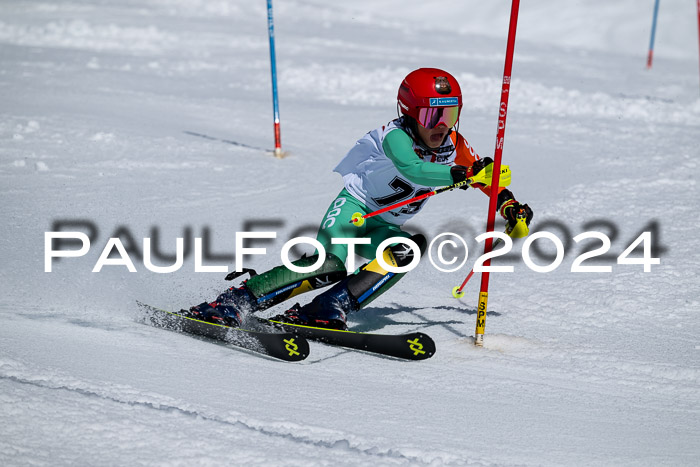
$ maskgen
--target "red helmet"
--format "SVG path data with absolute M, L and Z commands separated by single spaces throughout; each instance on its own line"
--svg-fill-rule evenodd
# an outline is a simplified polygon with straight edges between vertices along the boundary
M 398 91 L 398 103 L 401 113 L 415 119 L 418 123 L 427 128 L 433 128 L 441 123 L 450 128 L 457 123 L 462 106 L 462 98 L 461 89 L 456 79 L 450 74 L 445 71 L 434 68 L 421 68 L 408 74 L 403 81 Z

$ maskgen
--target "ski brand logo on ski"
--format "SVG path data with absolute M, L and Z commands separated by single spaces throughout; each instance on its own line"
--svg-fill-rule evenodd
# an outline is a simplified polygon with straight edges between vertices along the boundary
M 412 340 L 407 340 L 407 341 L 410 345 L 410 350 L 413 351 L 415 356 L 418 356 L 419 354 L 423 354 L 427 353 L 423 350 L 423 344 L 419 342 L 419 338 L 416 338 Z
M 294 337 L 289 339 L 285 339 L 282 341 L 286 344 L 285 347 L 288 352 L 289 352 L 289 356 L 297 356 L 301 354 L 297 351 L 298 349 L 298 345 L 293 341 L 295 341 Z
M 428 335 L 418 332 L 397 335 L 365 333 L 343 330 L 338 330 L 297 324 L 285 323 L 280 321 L 258 318 L 258 322 L 276 329 L 292 333 L 299 337 L 317 341 L 330 345 L 334 345 L 387 356 L 410 360 L 422 360 L 432 357 L 436 350 L 434 341 Z

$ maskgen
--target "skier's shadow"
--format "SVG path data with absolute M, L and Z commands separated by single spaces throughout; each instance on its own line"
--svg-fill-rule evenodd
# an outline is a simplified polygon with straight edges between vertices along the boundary
M 432 310 L 443 310 L 453 312 L 463 316 L 475 316 L 477 312 L 476 308 L 470 308 L 446 306 L 428 307 L 408 307 L 403 305 L 393 304 L 396 306 L 378 307 L 369 307 L 348 315 L 349 329 L 358 332 L 376 332 L 388 326 L 407 325 L 416 330 L 433 326 L 441 326 L 460 337 L 469 337 L 464 331 L 473 325 L 464 320 L 432 320 L 429 315 Z M 416 319 L 397 318 L 397 315 L 407 313 L 411 315 Z M 498 312 L 489 311 L 486 316 L 501 316 Z

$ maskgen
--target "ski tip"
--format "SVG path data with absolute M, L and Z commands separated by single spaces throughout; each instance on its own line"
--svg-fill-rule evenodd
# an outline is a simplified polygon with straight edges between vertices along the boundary
M 407 339 L 407 343 L 409 347 L 408 357 L 412 360 L 424 360 L 432 357 L 436 351 L 436 345 L 432 338 L 426 334 L 419 332 L 414 332 Z
M 302 337 L 290 334 L 288 335 L 282 336 L 282 343 L 284 346 L 283 350 L 275 355 L 275 357 L 286 361 L 293 362 L 301 361 L 307 358 L 310 352 L 310 349 L 308 341 Z

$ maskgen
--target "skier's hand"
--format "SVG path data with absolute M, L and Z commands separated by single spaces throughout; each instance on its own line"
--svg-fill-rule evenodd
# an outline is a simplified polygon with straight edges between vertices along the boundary
M 461 182 L 465 180 L 470 177 L 471 173 L 471 169 L 461 165 L 455 165 L 450 168 L 450 173 L 452 177 L 453 183 L 454 184 Z M 469 184 L 465 184 L 459 188 L 465 190 L 469 188 Z
M 473 163 L 470 169 L 471 172 L 470 177 L 474 177 L 486 169 L 487 170 L 486 177 L 490 182 L 491 178 L 493 159 L 489 157 L 485 157 L 485 158 L 477 160 Z M 479 183 L 475 183 L 471 185 L 475 188 L 482 188 L 488 186 L 485 184 Z
M 514 228 L 517 223 L 519 218 L 525 218 L 526 224 L 529 225 L 533 217 L 533 210 L 526 204 L 521 204 L 515 200 L 512 194 L 509 190 L 505 189 L 500 192 L 498 197 L 499 211 L 501 215 L 507 222 L 510 229 Z
M 458 165 L 451 167 L 451 174 L 453 179 L 453 183 L 458 183 L 467 179 L 475 179 L 472 183 L 461 186 L 459 188 L 465 190 L 470 186 L 477 188 L 482 188 L 487 186 L 492 182 L 493 161 L 489 156 L 476 161 L 469 167 Z M 501 165 L 501 171 L 499 181 L 501 187 L 509 186 L 511 177 L 508 165 Z
M 471 169 L 472 173 L 472 177 L 480 173 L 483 169 L 492 164 L 493 164 L 493 159 L 489 157 L 485 157 L 485 158 L 477 160 L 473 163 Z
M 453 179 L 453 183 L 458 183 L 467 179 L 472 178 L 478 174 L 488 166 L 492 164 L 493 160 L 489 157 L 477 161 L 470 167 L 458 165 L 452 166 L 450 172 Z M 467 191 L 470 185 L 465 184 L 459 188 Z M 479 183 L 475 183 L 470 186 L 477 187 L 486 186 Z M 490 174 L 488 174 L 488 175 L 490 179 Z
M 508 223 L 511 228 L 515 226 L 519 218 L 525 218 L 526 223 L 528 227 L 533 217 L 533 212 L 527 203 L 523 205 L 516 201 L 513 201 L 513 203 L 503 207 L 502 214 L 504 218 Z
M 450 174 L 452 177 L 453 183 L 458 183 L 466 180 L 471 173 L 469 168 L 461 165 L 455 165 L 450 168 Z

